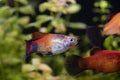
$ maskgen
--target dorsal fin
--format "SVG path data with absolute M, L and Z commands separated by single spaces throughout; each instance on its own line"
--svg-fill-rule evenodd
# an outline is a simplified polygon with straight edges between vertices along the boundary
M 93 55 L 97 52 L 103 50 L 101 48 L 97 47 L 93 47 L 90 52 L 90 55 Z
M 32 35 L 32 40 L 35 40 L 40 38 L 48 34 L 48 33 L 36 32 L 35 31 Z
M 101 28 L 100 28 L 96 26 L 88 26 L 86 30 L 86 33 L 88 38 L 90 42 L 93 46 L 97 46 L 102 48 L 103 47 L 103 43 L 106 37 L 107 36 L 102 36 L 101 33 Z

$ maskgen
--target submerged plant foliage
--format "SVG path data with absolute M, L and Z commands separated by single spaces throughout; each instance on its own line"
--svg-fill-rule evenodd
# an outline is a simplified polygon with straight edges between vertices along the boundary
M 105 80 L 107 79 L 112 80 L 119 79 L 119 74 L 114 73 L 112 74 L 108 74 L 107 76 L 101 77 L 102 75 L 100 74 L 92 75 L 92 71 L 87 71 L 83 73 L 82 72 L 80 77 L 75 77 L 69 76 L 64 67 L 65 56 L 68 56 L 72 54 L 80 55 L 85 56 L 89 55 L 90 48 L 91 46 L 86 36 L 84 35 L 76 35 L 71 32 L 68 32 L 68 29 L 76 30 L 80 30 L 81 31 L 86 29 L 86 24 L 81 22 L 72 22 L 70 21 L 71 15 L 73 15 L 79 12 L 82 8 L 83 7 L 74 0 L 46 0 L 42 3 L 38 2 L 42 0 L 0 0 L 0 80 L 68 80 L 66 79 L 73 80 L 78 80 L 76 79 L 83 80 Z M 26 35 L 22 34 L 22 32 L 23 28 L 27 28 L 30 27 L 35 27 L 39 29 L 39 31 L 49 33 L 49 32 L 66 34 L 67 32 L 70 35 L 76 36 L 80 37 L 81 42 L 80 45 L 74 47 L 69 50 L 63 54 L 58 55 L 54 56 L 46 56 L 40 57 L 33 54 L 34 57 L 37 57 L 32 59 L 31 63 L 27 64 L 24 63 L 25 48 L 25 44 L 24 40 L 29 40 L 31 37 L 31 35 Z M 104 46 L 108 49 L 112 49 L 119 50 L 119 45 L 116 43 L 119 43 L 119 39 L 115 38 L 112 44 L 109 36 L 105 41 Z M 106 2 L 102 2 L 99 6 L 106 9 L 107 4 Z M 99 3 L 95 3 L 96 6 Z M 113 45 L 112 46 L 112 47 L 109 46 Z M 38 10 L 35 9 L 37 8 Z

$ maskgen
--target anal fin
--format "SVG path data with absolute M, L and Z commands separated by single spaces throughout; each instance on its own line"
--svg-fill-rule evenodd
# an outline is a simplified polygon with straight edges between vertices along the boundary
M 25 63 L 29 63 L 31 59 L 31 55 L 28 56 L 27 54 L 24 58 Z

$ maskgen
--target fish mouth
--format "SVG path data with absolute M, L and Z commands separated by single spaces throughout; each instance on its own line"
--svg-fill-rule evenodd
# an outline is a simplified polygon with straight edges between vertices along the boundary
M 68 46 L 73 46 L 78 45 L 79 39 L 75 38 L 73 38 L 74 42 L 70 42 L 72 43 Z
M 79 39 L 78 38 L 75 45 L 80 45 L 81 44 L 81 40 Z

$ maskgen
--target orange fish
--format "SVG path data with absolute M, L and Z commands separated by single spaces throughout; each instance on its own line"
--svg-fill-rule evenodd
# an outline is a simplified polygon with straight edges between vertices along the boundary
M 105 24 L 102 32 L 102 35 L 120 35 L 120 12 L 116 14 L 115 14 L 109 22 Z
M 29 56 L 30 58 L 31 53 L 35 52 L 39 54 L 40 55 L 54 55 L 59 54 L 64 52 L 73 46 L 77 44 L 78 40 L 77 38 L 64 35 L 56 34 L 50 34 L 38 32 L 34 32 L 32 35 L 32 40 L 26 41 L 26 54 L 25 61 L 28 61 Z
M 76 75 L 85 70 L 93 70 L 99 72 L 108 73 L 117 72 L 115 71 L 120 71 L 120 52 L 109 50 L 100 50 L 102 51 L 97 51 L 96 53 L 91 56 L 82 58 L 83 57 L 73 55 L 73 56 L 68 57 L 66 60 L 66 68 L 69 74 L 70 73 L 72 75 Z

